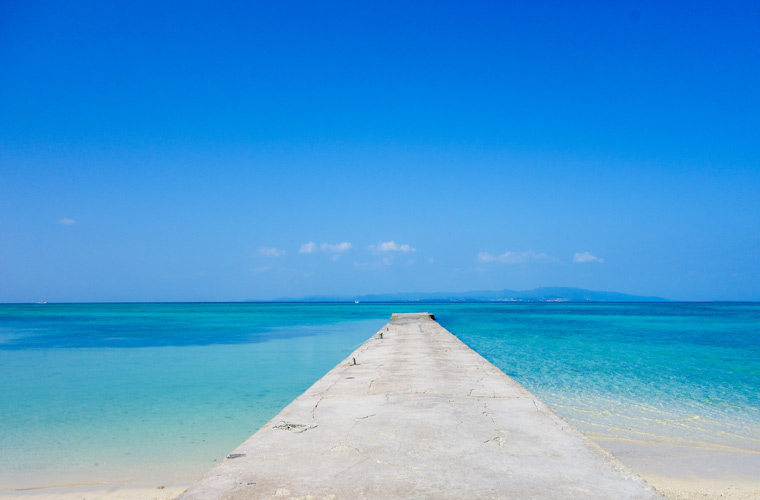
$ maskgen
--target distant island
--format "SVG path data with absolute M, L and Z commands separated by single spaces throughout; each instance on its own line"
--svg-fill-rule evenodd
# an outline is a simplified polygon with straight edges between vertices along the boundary
M 567 287 L 542 287 L 530 290 L 522 291 L 509 290 L 487 291 L 419 293 L 372 294 L 352 296 L 324 295 L 295 298 L 280 298 L 270 302 L 404 302 L 667 302 L 668 300 L 660 297 L 631 295 L 623 293 L 596 291 Z

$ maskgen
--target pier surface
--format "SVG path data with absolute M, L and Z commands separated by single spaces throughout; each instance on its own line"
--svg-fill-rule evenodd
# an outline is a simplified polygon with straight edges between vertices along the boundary
M 393 315 L 390 323 L 312 386 L 177 500 L 290 499 L 616 499 L 663 499 L 658 492 L 550 410 L 540 400 L 445 330 L 427 313 Z

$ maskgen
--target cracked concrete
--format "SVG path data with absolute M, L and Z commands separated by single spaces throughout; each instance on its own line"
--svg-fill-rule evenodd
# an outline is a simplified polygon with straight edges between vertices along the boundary
M 294 401 L 177 500 L 303 499 L 460 499 L 663 499 L 654 489 L 545 406 L 540 400 L 462 343 L 425 313 L 392 315 L 392 321 Z

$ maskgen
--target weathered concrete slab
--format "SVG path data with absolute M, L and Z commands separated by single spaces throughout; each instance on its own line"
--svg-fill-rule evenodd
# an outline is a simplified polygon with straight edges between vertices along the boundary
M 299 397 L 178 499 L 392 499 L 663 499 L 654 489 L 567 423 L 524 388 L 477 354 L 425 314 L 394 314 L 391 322 Z

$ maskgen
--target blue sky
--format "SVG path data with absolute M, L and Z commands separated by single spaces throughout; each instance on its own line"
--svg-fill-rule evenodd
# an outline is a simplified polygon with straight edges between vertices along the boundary
M 197 2 L 43 2 L 6 0 L 0 4 L 0 301 L 204 301 L 266 299 L 288 296 L 571 286 L 687 300 L 760 300 L 760 5 L 756 2 Z

